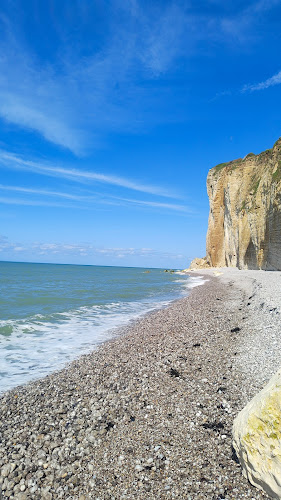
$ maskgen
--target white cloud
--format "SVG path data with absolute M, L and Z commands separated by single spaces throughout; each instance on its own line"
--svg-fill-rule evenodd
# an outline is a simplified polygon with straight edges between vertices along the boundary
M 281 71 L 278 72 L 278 73 L 269 78 L 264 81 L 257 84 L 247 85 L 243 86 L 242 92 L 263 90 L 273 86 L 281 84 Z
M 15 24 L 17 19 L 0 18 L 0 28 L 2 35 L 0 66 L 0 116 L 5 120 L 22 128 L 36 131 L 48 141 L 68 149 L 78 155 L 99 145 L 102 135 L 112 131 L 123 131 L 132 132 L 143 127 L 143 118 L 148 112 L 151 124 L 160 122 L 155 109 L 150 111 L 151 91 L 144 92 L 144 88 L 137 88 L 138 75 L 144 72 L 147 79 L 152 78 L 169 70 L 179 52 L 182 37 L 184 21 L 183 13 L 179 8 L 171 6 L 165 9 L 145 9 L 136 2 L 127 2 L 126 7 L 126 19 L 115 17 L 116 26 L 110 27 L 103 45 L 98 52 L 93 48 L 86 56 L 80 53 L 80 43 L 71 43 L 71 50 L 62 35 L 56 56 L 49 63 L 43 65 L 33 51 L 24 42 L 21 28 Z M 112 13 L 117 6 L 118 0 L 111 4 Z M 78 5 L 69 7 L 80 12 L 82 8 Z
M 8 237 L 6 237 L 2 235 L 0 235 L 0 251 L 7 250 L 11 248 L 11 245 L 7 238 Z
M 54 243 L 44 243 L 36 242 L 28 244 L 22 244 L 18 242 L 11 242 L 5 237 L 0 235 L 0 251 L 7 253 L 12 257 L 14 252 L 19 253 L 25 253 L 34 256 L 32 257 L 41 256 L 50 257 L 53 255 L 57 256 L 58 255 L 66 257 L 84 256 L 96 258 L 100 256 L 111 258 L 123 259 L 129 257 L 147 258 L 160 257 L 176 259 L 182 258 L 184 256 L 167 252 L 162 252 L 149 248 L 128 248 L 118 247 L 100 248 L 90 244 Z
M 101 144 L 108 133 L 115 132 L 133 133 L 170 120 L 177 120 L 182 106 L 169 107 L 170 89 L 163 84 L 156 88 L 142 83 L 162 77 L 176 67 L 179 57 L 189 58 L 202 51 L 202 44 L 218 40 L 227 43 L 235 38 L 242 42 L 249 39 L 256 17 L 278 4 L 278 0 L 260 0 L 226 15 L 224 9 L 225 2 L 217 2 L 216 14 L 210 16 L 209 9 L 193 12 L 191 3 L 176 1 L 159 5 L 155 2 L 151 4 L 133 0 L 114 0 L 105 6 L 110 9 L 102 46 L 97 50 L 94 43 L 92 48 L 87 47 L 87 55 L 81 50 L 82 41 L 77 42 L 73 33 L 67 35 L 67 24 L 59 35 L 56 53 L 47 63 L 39 59 L 35 47 L 31 48 L 25 41 L 21 26 L 16 24 L 16 14 L 10 19 L 1 16 L 0 21 L 1 40 L 0 45 L 0 118 L 24 129 L 35 131 L 48 141 L 81 155 Z M 79 2 L 68 2 L 67 15 L 81 15 L 83 8 L 91 10 L 89 4 L 86 8 Z
M 0 150 L 0 163 L 10 168 L 31 171 L 38 174 L 54 177 L 58 177 L 84 183 L 89 181 L 112 185 L 128 189 L 145 193 L 168 197 L 176 197 L 175 194 L 162 187 L 143 184 L 143 183 L 131 180 L 126 178 L 89 171 L 61 167 L 57 166 L 55 167 L 43 162 L 27 160 L 19 156 L 12 153 Z
M 6 236 L 0 235 L 0 252 L 21 252 L 25 250 L 26 249 L 24 245 L 18 243 L 10 242 Z
M 160 16 L 158 11 L 156 14 L 154 23 L 151 23 L 151 19 L 147 20 L 143 19 L 143 29 L 141 30 L 143 50 L 139 51 L 139 55 L 140 59 L 151 72 L 156 76 L 167 71 L 178 56 L 182 51 L 182 36 L 187 23 L 187 18 L 183 10 L 179 8 L 176 4 L 171 4 L 163 10 Z
M 79 195 L 75 195 L 63 192 L 30 188 L 15 186 L 6 186 L 0 184 L 0 191 L 12 191 L 23 194 L 27 194 L 30 195 L 26 198 L 4 197 L 0 195 L 0 204 L 18 205 L 27 206 L 43 206 L 67 208 L 91 209 L 98 204 L 99 205 L 131 206 L 152 208 L 185 213 L 195 213 L 186 206 L 177 204 L 156 202 L 144 200 L 123 198 L 106 195 L 100 196 Z M 55 197 L 72 200 L 73 204 L 62 203 L 58 201 L 47 201 L 45 197 Z M 29 196 L 32 195 L 39 195 L 39 199 L 34 199 Z
M 36 108 L 35 110 L 33 102 L 29 102 L 26 98 L 24 103 L 22 97 L 2 90 L 0 93 L 0 115 L 7 121 L 28 129 L 40 132 L 45 139 L 51 142 L 61 145 L 71 150 L 75 153 L 79 154 L 83 143 L 83 134 L 72 126 L 70 127 L 62 117 L 58 116 L 54 112 L 51 116 L 43 106 Z
M 264 12 L 273 8 L 274 6 L 279 5 L 280 5 L 280 0 L 259 0 L 253 4 L 249 9 L 253 14 L 261 12 Z
M 0 203 L 11 205 L 34 206 L 40 206 L 83 209 L 83 210 L 92 209 L 97 205 L 130 206 L 134 206 L 138 208 L 148 208 L 172 211 L 191 214 L 195 212 L 185 205 L 174 203 L 165 203 L 157 201 L 153 201 L 130 198 L 124 198 L 104 193 L 93 192 L 88 189 L 81 191 L 79 195 L 65 192 L 29 187 L 15 186 L 0 184 L 0 191 L 9 192 L 28 196 L 19 198 L 12 196 L 0 196 Z M 60 202 L 60 199 L 67 200 L 73 203 Z M 58 198 L 58 200 L 51 201 L 47 198 Z
M 79 201 L 83 200 L 83 197 L 75 195 L 68 193 L 66 193 L 55 191 L 38 189 L 34 188 L 30 188 L 15 186 L 6 185 L 0 184 L 0 190 L 7 191 L 12 191 L 27 194 L 43 195 L 47 196 L 51 196 L 73 200 Z
M 231 42 L 231 44 L 235 43 L 246 46 L 248 48 L 251 43 L 255 42 L 259 36 L 259 32 L 255 29 L 260 23 L 264 23 L 264 17 L 267 11 L 274 9 L 274 7 L 280 5 L 280 0 L 257 0 L 259 1 L 245 2 L 244 7 L 237 6 L 232 13 L 218 16 L 218 19 L 213 19 L 210 24 L 214 38 L 221 38 L 223 35 L 223 42 L 226 43 Z M 225 7 L 226 3 L 220 0 L 217 3 Z M 235 7 L 235 2 L 231 2 Z M 217 34 L 214 33 L 216 29 Z
M 167 203 L 156 202 L 150 201 L 138 200 L 134 199 L 118 198 L 119 199 L 126 202 L 141 206 L 145 206 L 149 207 L 156 208 L 168 209 L 183 212 L 187 212 L 191 213 L 192 211 L 187 206 L 183 205 Z
M 70 207 L 70 205 L 67 205 L 59 204 L 55 202 L 48 202 L 41 200 L 34 200 L 15 198 L 10 198 L 0 197 L 0 203 L 5 204 L 11 205 L 30 206 L 47 206 L 52 207 L 50 206 L 59 207 Z

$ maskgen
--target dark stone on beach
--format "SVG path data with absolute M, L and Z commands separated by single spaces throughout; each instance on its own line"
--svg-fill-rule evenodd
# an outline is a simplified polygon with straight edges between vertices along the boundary
M 236 453 L 235 449 L 232 447 L 232 454 L 231 456 L 232 460 L 238 464 L 240 464 L 239 461 L 239 460 Z
M 178 372 L 179 371 L 171 367 L 170 370 L 170 375 L 173 377 L 179 377 L 180 375 L 180 373 Z
M 226 392 L 227 388 L 225 387 L 220 387 L 222 386 L 218 387 L 217 392 Z
M 114 424 L 111 422 L 107 422 L 105 430 L 108 431 L 114 427 Z
M 205 478 L 207 477 L 201 476 L 200 479 L 200 481 L 209 482 L 209 479 Z
M 231 329 L 231 333 L 235 333 L 241 330 L 241 328 L 239 327 L 235 327 Z
M 203 428 L 212 430 L 216 432 L 220 432 L 224 427 L 224 424 L 222 422 L 218 422 L 214 421 L 215 422 L 207 422 L 202 424 L 202 426 Z
M 192 347 L 198 347 L 202 345 L 200 343 L 196 343 L 192 345 L 194 346 Z

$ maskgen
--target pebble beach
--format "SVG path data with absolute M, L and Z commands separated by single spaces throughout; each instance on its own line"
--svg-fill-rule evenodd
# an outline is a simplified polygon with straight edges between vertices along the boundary
M 116 334 L 114 339 L 105 343 L 90 354 L 82 356 L 62 370 L 3 394 L 0 399 L 0 483 L 3 499 L 33 500 L 71 499 L 75 500 L 160 499 L 260 500 L 268 497 L 250 485 L 243 475 L 232 448 L 232 423 L 236 415 L 280 367 L 281 338 L 280 329 L 281 296 L 280 292 L 281 272 L 241 271 L 234 269 L 214 269 L 191 274 L 205 277 L 205 284 L 192 289 L 189 296 L 174 302 L 166 308 L 152 312 Z

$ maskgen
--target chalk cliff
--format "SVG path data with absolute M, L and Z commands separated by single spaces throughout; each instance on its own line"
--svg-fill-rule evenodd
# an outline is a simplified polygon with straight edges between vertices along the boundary
M 281 270 L 281 137 L 272 148 L 257 155 L 250 153 L 244 158 L 220 164 L 210 170 L 207 179 L 207 188 L 210 204 L 210 209 L 206 247 L 207 251 L 205 260 L 206 266 L 219 267 L 228 266 L 249 269 Z

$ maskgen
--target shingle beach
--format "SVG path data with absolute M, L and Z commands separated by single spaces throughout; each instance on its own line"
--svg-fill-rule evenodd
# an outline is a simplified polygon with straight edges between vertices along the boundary
M 268 497 L 251 486 L 243 476 L 231 446 L 231 431 L 233 419 L 251 397 L 258 392 L 280 366 L 281 339 L 280 324 L 281 298 L 280 290 L 281 272 L 241 271 L 234 269 L 219 269 L 198 273 L 208 281 L 193 289 L 190 295 L 144 317 L 90 354 L 81 357 L 62 370 L 39 380 L 5 393 L 0 400 L 0 455 L 2 498 L 19 500 L 36 499 L 114 500 L 121 499 L 204 499 L 217 500 L 264 499 Z

